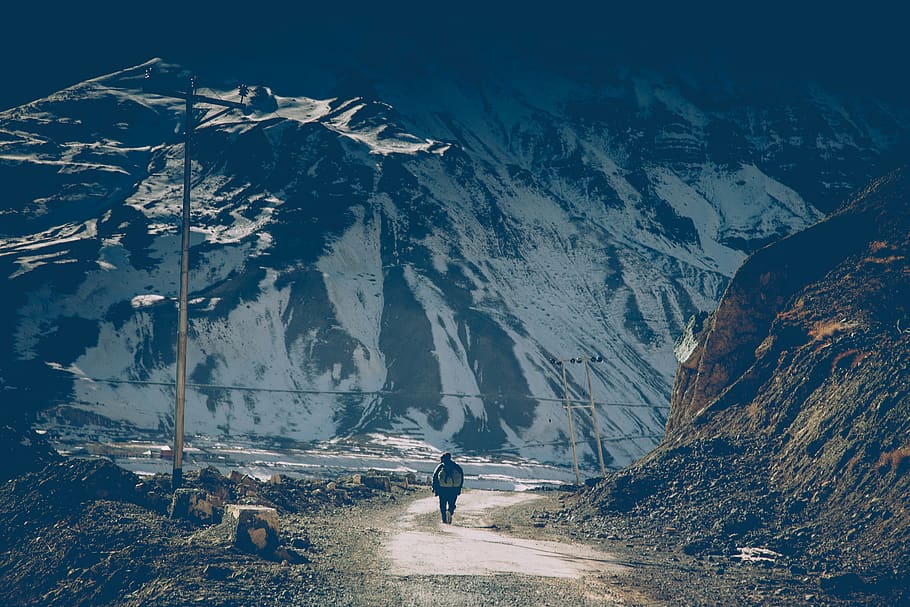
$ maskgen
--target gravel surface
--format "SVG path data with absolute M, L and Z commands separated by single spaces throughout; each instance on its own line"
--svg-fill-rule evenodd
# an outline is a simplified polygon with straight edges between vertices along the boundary
M 553 491 L 520 497 L 511 507 L 509 494 L 501 494 L 471 514 L 472 491 L 465 493 L 451 529 L 438 522 L 429 489 L 398 478 L 370 488 L 367 477 L 320 481 L 280 479 L 267 484 L 239 475 L 224 477 L 211 469 L 187 476 L 187 484 L 230 503 L 261 504 L 279 511 L 281 546 L 269 554 L 250 554 L 234 546 L 224 524 L 168 517 L 169 493 L 165 477 L 143 481 L 104 460 L 62 460 L 0 485 L 0 508 L 6 520 L 0 531 L 0 604 L 44 607 L 204 605 L 208 607 L 298 606 L 450 606 L 505 605 L 511 606 L 816 605 L 886 605 L 885 597 L 867 594 L 839 596 L 821 590 L 818 576 L 779 562 L 742 562 L 729 554 L 688 554 L 678 532 L 641 516 L 590 514 L 586 492 Z M 423 563 L 411 573 L 390 547 L 404 534 L 424 534 Z M 503 557 L 499 549 L 521 547 L 563 561 L 551 571 L 521 571 L 521 557 Z M 578 577 L 559 577 L 562 566 L 587 559 L 598 565 L 579 568 Z M 466 562 L 484 561 L 513 561 L 464 572 Z
M 616 605 L 616 592 L 610 590 L 611 580 L 617 576 L 619 567 L 613 563 L 598 563 L 582 575 L 583 567 L 577 566 L 577 577 L 561 577 L 572 564 L 594 553 L 578 545 L 556 544 L 551 538 L 535 537 L 535 528 L 526 515 L 515 523 L 524 533 L 509 534 L 508 509 L 487 510 L 483 502 L 489 492 L 464 493 L 452 527 L 442 525 L 434 508 L 427 512 L 426 503 L 435 501 L 426 489 L 409 499 L 409 507 L 399 504 L 379 508 L 357 506 L 353 518 L 347 513 L 337 513 L 337 524 L 326 525 L 324 541 L 332 545 L 315 563 L 320 570 L 333 573 L 331 585 L 338 594 L 332 596 L 336 604 L 363 606 L 396 605 L 419 606 L 527 605 L 594 606 Z M 416 563 L 403 554 L 401 540 L 419 532 L 429 545 L 421 549 L 421 555 L 431 555 L 432 562 Z M 554 571 L 542 573 L 535 568 L 542 553 L 541 549 L 550 550 Z M 537 573 L 523 572 L 521 558 L 527 558 L 528 568 Z M 526 503 L 539 500 L 519 500 Z

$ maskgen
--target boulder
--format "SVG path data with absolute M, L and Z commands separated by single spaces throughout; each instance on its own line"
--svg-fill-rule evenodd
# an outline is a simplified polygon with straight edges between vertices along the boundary
M 362 475 L 361 480 L 362 484 L 367 487 L 388 492 L 391 492 L 391 482 L 388 476 L 370 476 Z
M 216 522 L 216 511 L 215 506 L 210 496 L 204 490 L 188 488 L 178 488 L 173 495 L 168 512 L 170 518 L 179 518 L 201 522 Z
M 270 556 L 274 554 L 279 545 L 279 524 L 277 510 L 273 508 L 261 506 L 234 504 L 226 505 L 223 523 L 228 526 L 232 542 L 238 549 L 251 553 Z
M 863 592 L 868 589 L 866 581 L 855 572 L 841 572 L 823 576 L 819 580 L 819 585 L 820 589 L 830 594 L 837 596 L 844 596 L 859 592 Z
M 291 479 L 286 474 L 276 473 L 271 476 L 268 483 L 275 485 L 280 485 L 288 483 Z

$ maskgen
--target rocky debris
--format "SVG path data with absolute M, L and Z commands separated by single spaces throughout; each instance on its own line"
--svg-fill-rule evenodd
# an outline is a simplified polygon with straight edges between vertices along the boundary
M 226 476 L 211 468 L 185 474 L 185 486 L 172 498 L 169 475 L 141 479 L 104 459 L 58 459 L 38 471 L 28 473 L 0 485 L 0 505 L 5 517 L 0 533 L 0 604 L 57 607 L 109 605 L 142 605 L 157 606 L 204 603 L 212 607 L 246 605 L 322 605 L 319 589 L 325 585 L 324 574 L 310 563 L 325 547 L 325 535 L 312 533 L 323 517 L 367 503 L 386 504 L 405 492 L 405 478 L 389 477 L 390 492 L 374 489 L 344 478 L 331 481 L 285 478 L 279 483 L 262 482 L 239 473 Z M 269 513 L 249 520 L 242 531 L 219 522 L 219 518 L 239 520 L 222 514 L 233 509 L 239 512 Z M 211 508 L 212 518 L 199 515 Z M 250 545 L 241 541 L 245 533 Z
M 385 491 L 391 491 L 391 481 L 389 477 L 385 476 L 363 475 L 355 475 L 354 482 L 359 482 L 365 486 L 368 487 Z
M 4 423 L 0 422 L 0 461 L 4 462 L 0 469 L 0 482 L 19 476 L 26 473 L 39 470 L 51 462 L 58 461 L 60 457 L 44 436 L 38 434 L 26 424 L 20 421 L 8 421 Z

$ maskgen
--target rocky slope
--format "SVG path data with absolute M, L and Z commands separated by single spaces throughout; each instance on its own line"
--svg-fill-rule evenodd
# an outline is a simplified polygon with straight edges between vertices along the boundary
M 590 369 L 610 462 L 623 466 L 649 451 L 663 432 L 675 363 L 672 345 L 691 313 L 712 309 L 735 269 L 755 248 L 812 224 L 853 189 L 891 164 L 910 136 L 907 113 L 872 100 L 839 98 L 813 86 L 787 88 L 611 67 L 563 73 L 495 66 L 481 78 L 472 73 L 347 75 L 319 89 L 327 94 L 286 96 L 255 87 L 248 114 L 228 114 L 199 128 L 194 147 L 189 380 L 186 427 L 189 434 L 315 441 L 376 430 L 475 451 L 506 449 L 547 461 L 568 462 L 561 375 L 550 359 L 598 353 L 607 361 Z M 0 378 L 6 415 L 54 407 L 48 423 L 58 433 L 74 428 L 94 436 L 168 434 L 172 428 L 179 209 L 182 179 L 181 102 L 156 93 L 186 86 L 187 70 L 158 61 L 84 83 L 0 115 L 0 174 L 5 185 L 0 211 L 0 271 L 8 281 L 7 297 L 0 301 Z M 584 367 L 568 366 L 569 397 L 587 401 Z M 282 82 L 304 92 L 310 87 L 289 70 Z M 580 445 L 584 464 L 597 462 L 590 439 Z M 579 415 L 579 432 L 591 439 L 590 420 Z M 216 87 L 203 94 L 230 96 Z
M 368 488 L 349 477 L 330 482 L 283 479 L 279 482 L 261 482 L 243 475 L 223 476 L 212 467 L 187 475 L 187 486 L 207 493 L 213 503 L 254 504 L 276 508 L 280 518 L 279 547 L 266 555 L 235 545 L 216 508 L 214 521 L 169 516 L 170 484 L 167 476 L 141 479 L 105 460 L 65 459 L 11 479 L 0 485 L 0 506 L 7 520 L 0 532 L 0 599 L 6 605 L 64 606 L 209 604 L 227 607 L 252 603 L 262 605 L 355 605 L 356 579 L 337 583 L 336 564 L 324 555 L 345 532 L 333 533 L 335 526 L 354 534 L 349 525 L 337 523 L 356 512 L 375 510 L 418 491 L 400 476 L 383 489 Z
M 874 604 L 906 599 L 910 568 L 910 517 L 905 498 L 910 487 L 910 260 L 910 174 L 904 168 L 875 182 L 837 213 L 815 226 L 752 254 L 733 278 L 716 311 L 703 322 L 677 372 L 666 437 L 653 454 L 595 487 L 586 503 L 600 514 L 595 525 L 604 525 L 620 512 L 649 526 L 656 535 L 695 554 L 734 554 L 741 547 L 763 547 L 779 554 L 771 559 L 818 578 L 823 588 L 835 594 L 864 596 Z

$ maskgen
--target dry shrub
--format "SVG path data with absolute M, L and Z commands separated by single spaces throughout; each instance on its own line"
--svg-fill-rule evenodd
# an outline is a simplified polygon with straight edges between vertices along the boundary
M 839 354 L 833 359 L 831 367 L 832 373 L 843 363 L 851 369 L 855 369 L 864 359 L 871 355 L 869 352 L 861 352 L 856 349 L 849 349 Z
M 910 447 L 902 447 L 892 451 L 884 453 L 880 456 L 877 466 L 880 473 L 885 473 L 892 470 L 898 473 L 902 473 L 910 467 Z
M 838 333 L 851 330 L 858 327 L 860 323 L 854 322 L 829 320 L 816 323 L 808 333 L 814 340 L 818 340 L 833 336 Z
M 869 244 L 869 250 L 871 253 L 875 253 L 881 250 L 886 248 L 890 248 L 889 243 L 884 241 L 874 241 Z
M 887 257 L 867 257 L 862 260 L 863 263 L 877 264 L 882 265 L 888 265 L 893 264 L 904 261 L 905 257 L 903 256 L 892 255 Z

